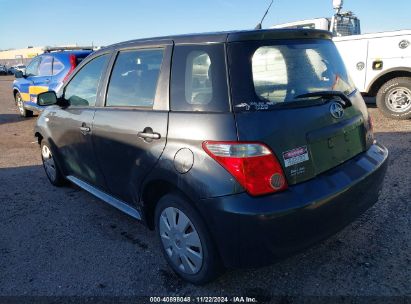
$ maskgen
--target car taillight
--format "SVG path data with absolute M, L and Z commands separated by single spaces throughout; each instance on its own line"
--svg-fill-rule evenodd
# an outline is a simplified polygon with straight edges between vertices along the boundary
M 69 57 L 70 65 L 70 69 L 66 76 L 65 77 L 63 81 L 64 82 L 66 82 L 70 75 L 73 71 L 75 68 L 77 64 L 76 57 L 74 54 L 71 54 Z
M 286 181 L 283 171 L 280 164 L 269 148 L 265 145 L 260 143 L 244 142 L 229 142 L 205 141 L 202 146 L 205 152 L 209 155 L 227 170 L 231 174 L 235 177 L 238 182 L 244 187 L 249 194 L 256 196 L 280 191 L 284 190 L 288 187 Z

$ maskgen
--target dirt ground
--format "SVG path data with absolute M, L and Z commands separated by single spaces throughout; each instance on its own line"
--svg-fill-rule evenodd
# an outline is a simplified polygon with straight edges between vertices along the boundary
M 40 151 L 33 134 L 36 117 L 25 119 L 20 117 L 13 101 L 11 89 L 12 77 L 0 75 L 0 296 L 117 296 L 121 297 L 138 296 L 216 296 L 220 295 L 256 297 L 260 302 L 276 299 L 286 300 L 291 296 L 351 296 L 363 298 L 391 299 L 397 295 L 411 301 L 411 121 L 397 121 L 384 118 L 374 106 L 369 105 L 369 110 L 373 117 L 376 138 L 390 150 L 389 168 L 385 180 L 382 194 L 378 202 L 357 220 L 335 236 L 301 253 L 265 268 L 246 270 L 230 270 L 213 283 L 199 287 L 188 284 L 178 278 L 167 265 L 161 254 L 154 234 L 134 220 L 74 186 L 56 188 L 50 185 L 41 166 Z

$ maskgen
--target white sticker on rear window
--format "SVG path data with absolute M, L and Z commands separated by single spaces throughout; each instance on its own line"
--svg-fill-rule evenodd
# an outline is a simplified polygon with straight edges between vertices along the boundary
M 283 151 L 283 156 L 284 162 L 286 167 L 292 166 L 309 160 L 308 151 L 306 146 L 303 146 L 298 148 L 284 152 Z

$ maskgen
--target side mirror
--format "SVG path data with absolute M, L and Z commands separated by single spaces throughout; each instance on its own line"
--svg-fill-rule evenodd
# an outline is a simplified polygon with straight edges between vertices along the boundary
M 19 70 L 15 70 L 14 74 L 15 76 L 15 78 L 23 78 L 24 77 L 24 73 L 23 72 Z
M 57 104 L 58 100 L 56 93 L 53 91 L 49 91 L 45 92 L 38 94 L 37 99 L 37 104 L 41 106 L 48 106 L 52 105 Z

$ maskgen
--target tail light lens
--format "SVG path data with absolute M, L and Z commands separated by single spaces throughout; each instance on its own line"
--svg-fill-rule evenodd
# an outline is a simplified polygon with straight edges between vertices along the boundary
M 260 143 L 240 142 L 227 142 L 207 141 L 203 143 L 203 150 L 227 170 L 231 174 L 235 177 L 238 182 L 244 187 L 249 194 L 256 196 L 281 191 L 287 188 L 286 180 L 280 164 L 269 148 L 265 145 Z
M 64 82 L 66 82 L 69 77 L 74 70 L 77 64 L 76 56 L 73 54 L 72 53 L 69 57 L 70 66 L 70 70 L 69 71 L 65 77 L 63 81 Z

